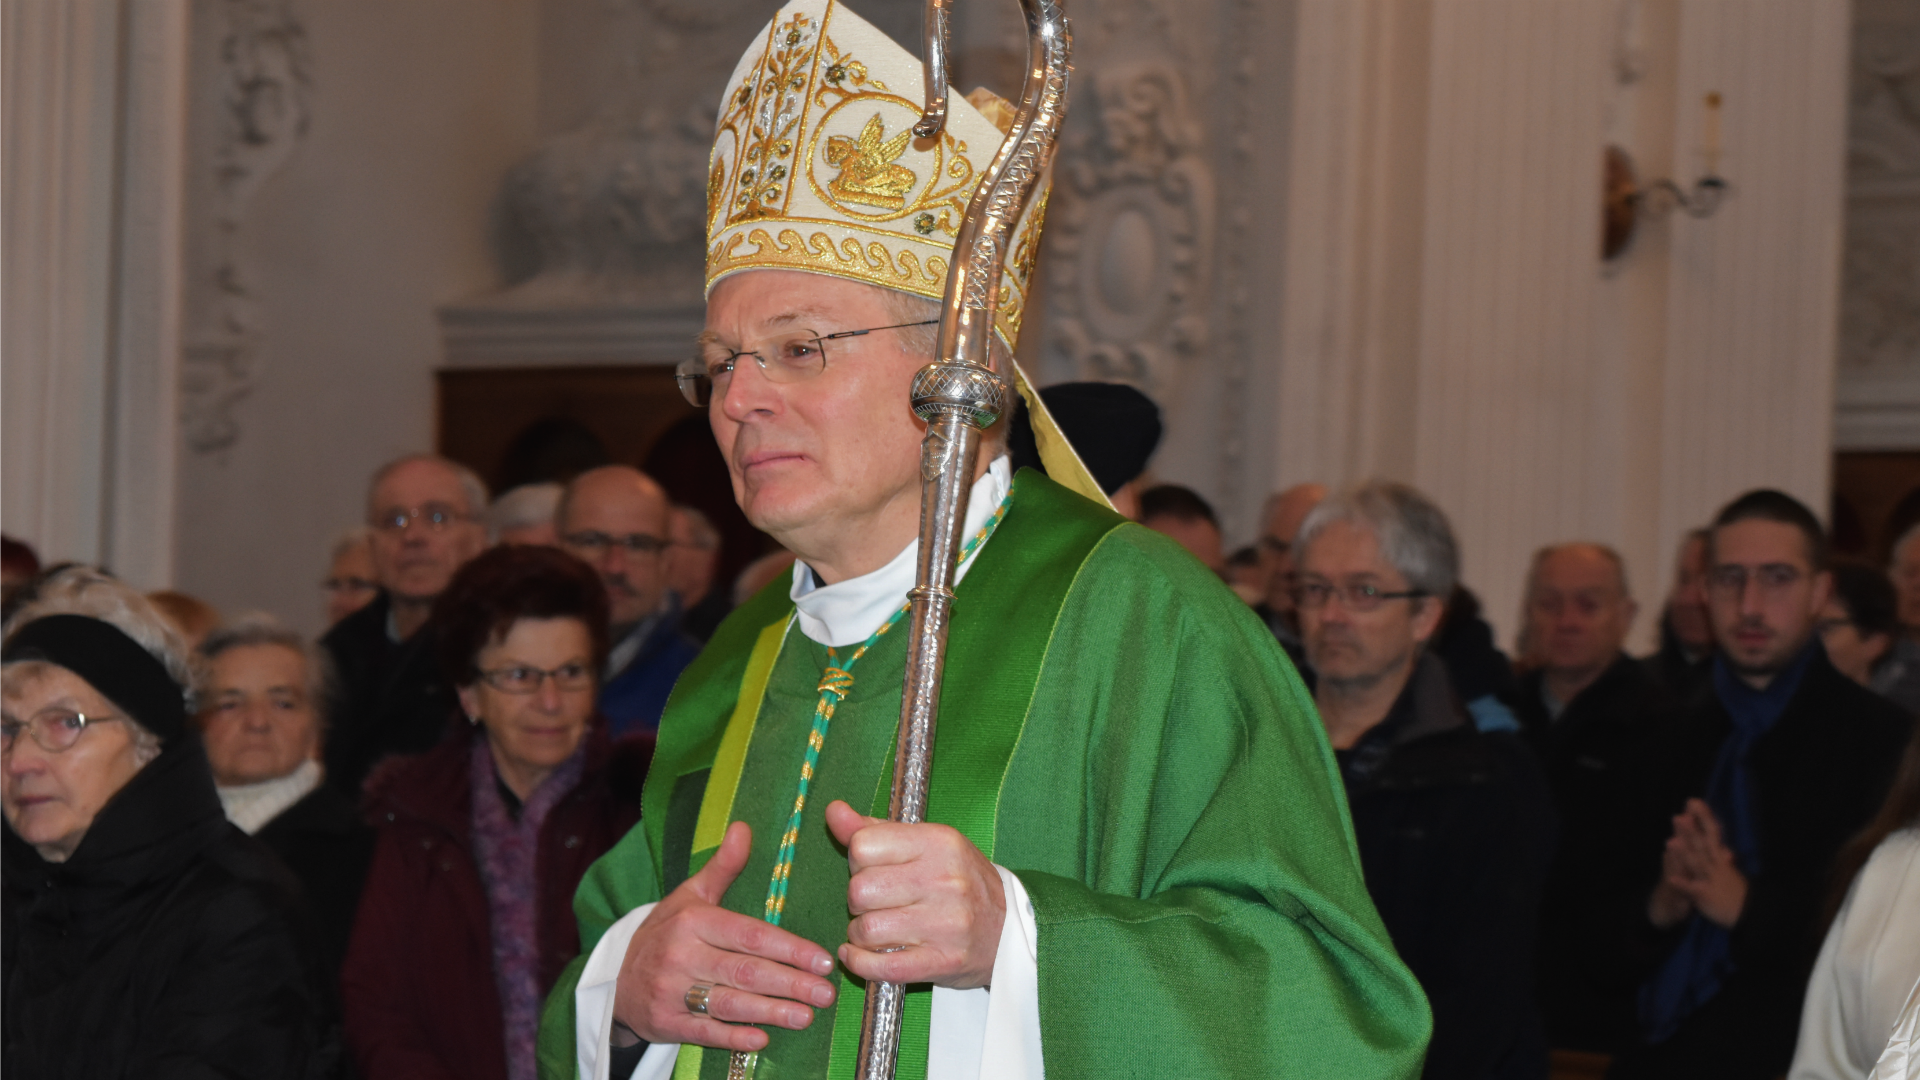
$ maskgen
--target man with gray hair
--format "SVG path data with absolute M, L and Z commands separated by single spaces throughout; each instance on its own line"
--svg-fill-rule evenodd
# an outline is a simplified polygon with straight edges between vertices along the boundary
M 1643 863 L 1645 789 L 1654 764 L 1649 754 L 1671 699 L 1663 683 L 1622 649 L 1638 608 L 1629 592 L 1624 562 L 1613 548 L 1593 542 L 1570 542 L 1543 547 L 1533 558 L 1525 595 L 1526 621 L 1538 666 L 1520 679 L 1517 709 L 1527 739 L 1540 757 L 1559 814 L 1560 840 L 1541 915 L 1541 995 L 1548 1035 L 1554 1047 L 1604 1053 L 1616 1052 L 1635 1035 L 1634 1004 L 1641 970 L 1628 962 Z
M 338 623 L 320 641 L 333 660 L 341 691 L 329 713 L 331 734 L 326 753 L 327 782 L 356 799 L 365 774 L 385 755 L 423 751 L 437 742 L 458 706 L 455 694 L 436 670 L 434 630 L 427 624 L 434 602 L 460 567 L 487 547 L 488 489 L 470 469 L 438 455 L 416 454 L 397 459 L 378 469 L 370 481 L 367 510 L 375 577 L 382 590 L 375 600 Z
M 487 520 L 497 543 L 548 546 L 558 546 L 558 536 L 556 523 L 557 511 L 564 489 L 562 484 L 555 482 L 541 482 L 520 485 L 503 493 L 492 502 Z
M 1318 675 L 1315 698 L 1343 777 L 1368 889 L 1400 954 L 1433 1004 L 1434 1030 L 1424 1073 L 1425 1078 L 1545 1077 L 1546 1046 L 1533 996 L 1535 915 L 1553 846 L 1551 801 L 1538 766 L 1516 736 L 1478 730 L 1459 701 L 1445 667 L 1429 650 L 1457 581 L 1459 556 L 1449 522 L 1436 506 L 1409 486 L 1377 480 L 1321 501 L 1302 523 L 1291 548 L 1298 574 L 1293 596 L 1307 655 Z

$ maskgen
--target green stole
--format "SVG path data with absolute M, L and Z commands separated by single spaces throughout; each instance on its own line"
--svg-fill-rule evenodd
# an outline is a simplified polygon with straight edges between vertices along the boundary
M 791 628 L 793 605 L 783 578 L 736 611 L 676 689 L 661 728 L 661 741 L 643 799 L 643 817 L 663 896 L 711 858 L 732 819 L 754 824 L 754 854 L 722 902 L 732 910 L 759 916 L 779 820 L 790 807 L 826 650 Z M 1009 513 L 955 592 L 927 819 L 955 828 L 992 858 L 1001 784 L 1025 724 L 1053 628 L 1078 571 L 1103 537 L 1125 520 L 1029 470 L 1015 477 Z M 887 814 L 907 634 L 903 625 L 881 639 L 857 669 L 855 685 L 829 730 L 794 869 L 793 888 L 812 878 L 811 903 L 795 894 L 785 925 L 832 950 L 844 936 L 844 855 L 825 830 L 824 807 L 832 797 L 845 797 L 881 818 Z M 757 1080 L 775 1080 L 796 1073 L 782 1058 L 817 1059 L 824 1048 L 829 1078 L 853 1075 L 865 994 L 863 982 L 836 972 L 840 993 L 829 1032 L 820 1030 L 824 1016 L 803 1033 L 770 1029 L 771 1043 L 758 1062 Z M 908 992 L 897 1077 L 918 1080 L 926 1076 L 932 987 L 921 985 Z M 674 1073 L 676 1080 L 726 1076 L 727 1052 L 683 1046 Z M 842 937 L 827 941 L 818 935 L 837 918 Z M 839 883 L 837 898 L 821 887 L 822 880 Z

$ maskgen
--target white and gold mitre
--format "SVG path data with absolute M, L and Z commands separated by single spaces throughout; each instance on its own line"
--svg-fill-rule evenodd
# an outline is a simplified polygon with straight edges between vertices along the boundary
M 1010 104 L 980 89 L 965 100 L 950 92 L 946 130 L 935 139 L 916 139 L 910 130 L 922 113 L 922 62 L 837 0 L 795 0 L 782 8 L 739 62 L 721 104 L 708 178 L 706 288 L 739 271 L 764 268 L 798 270 L 844 277 L 940 300 L 944 295 L 950 261 L 966 207 L 1015 116 Z M 1043 185 L 1019 224 L 1006 260 L 996 310 L 996 330 L 1011 350 L 1017 338 L 1033 270 L 1046 193 Z

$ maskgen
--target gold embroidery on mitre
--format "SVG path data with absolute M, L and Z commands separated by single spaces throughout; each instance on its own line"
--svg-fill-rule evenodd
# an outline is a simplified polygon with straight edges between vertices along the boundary
M 724 161 L 716 154 L 711 166 L 706 189 L 707 219 L 710 227 L 718 212 L 721 197 L 725 184 Z
M 948 260 L 932 255 L 923 260 L 906 246 L 896 251 L 877 239 L 864 244 L 854 236 L 838 240 L 820 230 L 803 239 L 797 229 L 779 229 L 777 240 L 764 229 L 755 228 L 745 233 L 735 233 L 709 250 L 707 274 L 711 281 L 734 269 L 753 267 L 793 269 L 828 273 L 936 298 L 944 291 Z M 743 245 L 754 245 L 754 250 L 742 251 Z
M 837 0 L 789 0 L 773 18 L 737 65 L 721 104 L 709 166 L 706 281 L 709 291 L 724 277 L 752 269 L 790 269 L 843 277 L 938 300 L 944 295 L 954 243 L 981 175 L 1015 120 L 1013 105 L 983 90 L 951 99 L 947 129 L 935 139 L 916 140 L 910 130 L 922 108 L 917 96 L 893 91 L 922 84 L 920 60 Z M 994 325 L 1007 345 L 1015 344 L 1032 279 L 1043 217 L 1046 181 L 1003 249 L 992 256 L 1005 270 L 994 303 Z
M 866 124 L 856 140 L 840 135 L 829 136 L 825 153 L 827 163 L 841 171 L 828 182 L 828 189 L 842 201 L 900 211 L 905 205 L 906 195 L 918 182 L 917 174 L 897 163 L 913 137 L 911 127 L 884 141 L 884 124 L 881 116 L 877 111 Z
M 736 99 L 747 105 L 745 148 L 740 157 L 729 223 L 779 216 L 785 210 L 792 177 L 791 158 L 804 124 L 809 86 L 818 52 L 814 46 L 821 28 L 809 14 L 797 11 L 785 23 L 774 26 L 769 47 Z

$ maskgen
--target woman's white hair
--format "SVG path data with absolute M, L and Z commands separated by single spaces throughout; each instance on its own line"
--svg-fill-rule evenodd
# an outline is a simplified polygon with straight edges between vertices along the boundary
M 189 650 L 179 631 L 159 613 L 143 594 L 93 566 L 74 566 L 57 572 L 40 582 L 32 595 L 8 621 L 3 632 L 8 637 L 17 629 L 40 618 L 62 614 L 82 615 L 103 621 L 122 631 L 162 664 L 181 690 L 191 714 L 191 687 L 195 684 Z M 159 754 L 160 738 L 137 722 L 129 723 L 136 736 L 136 753 L 142 765 Z M 21 666 L 39 662 L 26 660 Z M 9 672 L 18 665 L 9 664 Z

